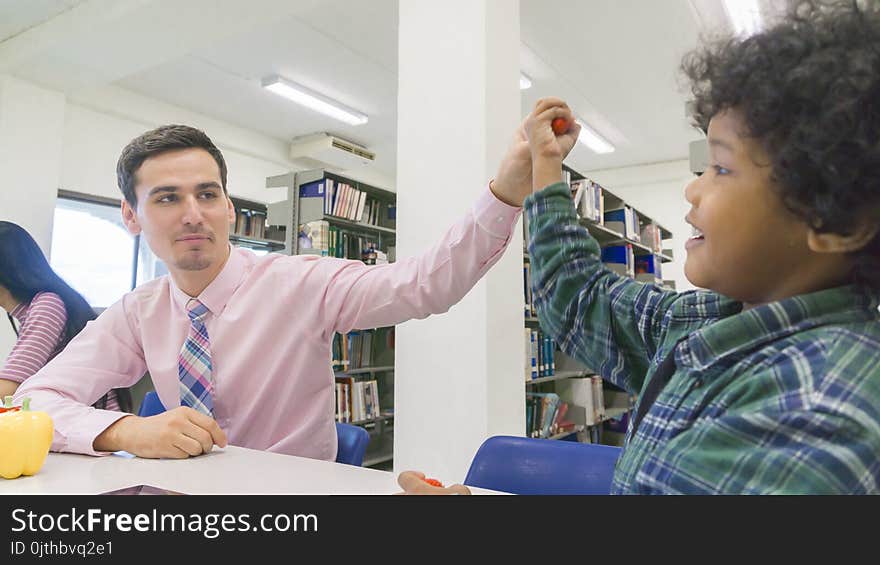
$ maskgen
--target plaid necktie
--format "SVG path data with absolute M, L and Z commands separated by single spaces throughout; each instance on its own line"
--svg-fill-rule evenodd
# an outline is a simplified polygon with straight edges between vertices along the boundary
M 181 406 L 188 406 L 200 412 L 213 417 L 213 400 L 212 369 L 209 338 L 204 322 L 205 317 L 209 311 L 201 302 L 194 298 L 189 300 L 186 307 L 191 323 L 190 330 L 181 350 L 178 360 L 178 369 L 180 384 L 180 392 Z

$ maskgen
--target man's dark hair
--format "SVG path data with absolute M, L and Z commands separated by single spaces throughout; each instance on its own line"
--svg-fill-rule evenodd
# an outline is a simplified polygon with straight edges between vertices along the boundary
M 736 108 L 742 113 L 749 135 L 758 141 L 770 156 L 774 186 L 778 190 L 786 207 L 819 232 L 849 234 L 858 221 L 880 222 L 880 10 L 876 2 L 842 1 L 796 2 L 785 19 L 770 29 L 747 38 L 735 38 L 713 43 L 686 55 L 681 66 L 692 85 L 695 124 L 706 132 L 710 119 L 721 110 Z M 880 289 L 880 233 L 867 246 L 857 252 L 853 281 L 870 289 Z
M 214 158 L 219 168 L 223 190 L 227 195 L 227 167 L 221 152 L 204 132 L 190 126 L 173 124 L 161 126 L 145 133 L 134 139 L 123 149 L 117 164 L 117 179 L 118 185 L 126 200 L 135 209 L 137 202 L 135 191 L 136 173 L 146 159 L 169 151 L 192 148 L 204 149 Z

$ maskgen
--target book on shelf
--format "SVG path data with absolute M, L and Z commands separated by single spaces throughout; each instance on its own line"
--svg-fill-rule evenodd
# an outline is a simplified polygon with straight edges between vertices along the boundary
M 602 187 L 596 183 L 588 179 L 582 179 L 571 182 L 571 187 L 574 204 L 578 214 L 582 218 L 587 219 L 600 224 L 604 223 L 604 193 Z
M 322 215 L 332 216 L 353 222 L 374 226 L 385 225 L 394 220 L 393 215 L 394 205 L 377 199 L 364 190 L 359 189 L 346 182 L 339 182 L 331 178 L 325 178 L 300 185 L 300 205 L 308 218 L 318 213 Z
M 373 420 L 381 416 L 378 391 L 378 382 L 374 380 L 358 380 L 350 376 L 336 376 L 336 420 L 340 422 L 359 422 L 367 420 Z
M 605 246 L 601 251 L 601 261 L 611 270 L 623 276 L 635 278 L 635 258 L 632 245 L 628 243 L 621 245 Z
M 527 437 L 545 438 L 549 437 L 553 426 L 560 403 L 560 399 L 557 393 L 526 393 L 527 407 Z
M 231 228 L 234 235 L 264 239 L 266 234 L 266 225 L 267 213 L 262 210 L 258 210 L 245 207 L 240 207 L 236 209 L 235 221 Z
M 655 222 L 650 222 L 645 224 L 641 232 L 641 242 L 647 245 L 656 253 L 662 253 L 663 249 L 662 248 L 663 243 L 662 240 L 662 232 L 659 226 Z
M 635 278 L 637 281 L 661 285 L 662 283 L 661 261 L 657 256 L 652 255 L 635 256 Z
M 625 238 L 633 241 L 640 242 L 641 235 L 639 219 L 637 212 L 629 206 L 624 206 L 616 209 L 609 210 L 604 213 L 604 224 L 607 228 L 622 234 Z
M 524 330 L 526 349 L 525 372 L 525 380 L 528 381 L 535 379 L 553 376 L 556 368 L 555 357 L 556 342 L 551 338 L 540 330 L 532 328 L 525 328 Z

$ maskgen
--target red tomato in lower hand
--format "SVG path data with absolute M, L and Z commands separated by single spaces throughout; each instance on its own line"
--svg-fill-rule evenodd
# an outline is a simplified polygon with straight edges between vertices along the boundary
M 551 127 L 553 131 L 556 135 L 561 135 L 568 131 L 569 127 L 569 123 L 566 119 L 561 117 L 558 117 L 553 119 L 551 123 Z

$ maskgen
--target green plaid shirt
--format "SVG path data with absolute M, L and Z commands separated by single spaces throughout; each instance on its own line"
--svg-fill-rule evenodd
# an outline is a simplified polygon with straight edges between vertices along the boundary
M 880 493 L 880 319 L 877 297 L 867 298 L 848 286 L 798 296 L 743 311 L 741 303 L 707 291 L 670 292 L 617 275 L 601 264 L 599 245 L 578 222 L 568 187 L 560 182 L 530 196 L 524 203 L 529 223 L 532 285 L 541 326 L 558 342 L 561 349 L 617 385 L 635 393 L 642 392 L 666 354 L 673 350 L 676 369 L 633 435 L 631 422 L 615 474 L 611 493 Z

